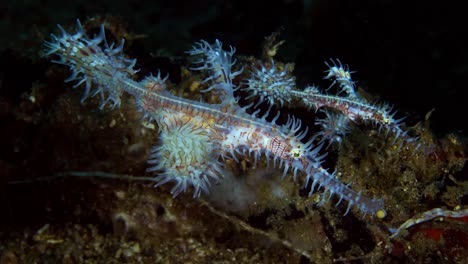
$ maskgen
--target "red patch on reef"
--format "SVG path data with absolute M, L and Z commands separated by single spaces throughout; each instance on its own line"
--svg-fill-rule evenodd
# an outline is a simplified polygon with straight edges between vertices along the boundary
M 443 236 L 446 242 L 445 252 L 447 255 L 455 257 L 456 256 L 463 256 L 468 257 L 468 251 L 465 249 L 468 248 L 468 235 L 466 232 L 459 230 L 451 229 L 449 229 L 444 231 Z
M 468 216 L 463 216 L 465 217 L 448 217 L 451 219 L 463 222 L 468 222 Z
M 392 255 L 396 257 L 401 258 L 405 256 L 404 248 L 402 244 L 398 242 L 393 242 L 393 247 L 391 252 L 391 256 Z
M 426 237 L 433 240 L 438 241 L 442 238 L 444 231 L 443 229 L 437 228 L 428 228 L 430 229 L 426 229 L 422 230 L 425 236 Z
M 465 249 L 468 248 L 468 233 L 462 230 L 453 229 L 435 228 L 421 228 L 414 232 L 414 234 L 419 233 L 423 234 L 426 239 L 442 243 L 439 249 L 442 253 L 451 258 L 458 257 L 468 257 L 468 251 Z M 457 218 L 458 220 L 461 218 Z

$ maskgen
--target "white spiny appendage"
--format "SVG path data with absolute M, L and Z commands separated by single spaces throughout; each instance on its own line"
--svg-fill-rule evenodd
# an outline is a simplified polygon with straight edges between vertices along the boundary
M 403 124 L 403 121 L 406 117 L 395 119 L 396 111 L 392 111 L 393 107 L 387 104 L 383 104 L 382 106 L 372 106 L 373 111 L 368 111 L 365 115 L 361 115 L 367 119 L 364 120 L 370 120 L 373 124 L 373 125 L 378 127 L 379 132 L 384 131 L 387 137 L 388 137 L 390 133 L 394 133 L 392 144 L 396 143 L 398 139 L 402 139 L 398 149 L 401 149 L 404 143 L 409 143 L 414 145 L 415 150 L 420 147 L 419 139 L 412 137 L 408 135 L 408 131 L 403 130 L 401 126 Z
M 168 73 L 163 79 L 159 70 L 156 76 L 151 75 L 144 78 L 140 83 L 144 88 L 147 93 L 138 95 L 136 95 L 136 104 L 139 112 L 143 113 L 142 119 L 149 123 L 154 120 L 154 115 L 162 109 L 156 109 L 159 108 L 157 104 L 155 104 L 147 94 L 154 93 L 161 93 L 167 91 L 167 87 L 166 82 L 169 77 Z
M 356 206 L 365 214 L 375 215 L 379 212 L 384 212 L 384 203 L 383 199 L 371 199 L 362 195 L 361 193 L 356 192 L 347 185 L 343 184 L 340 180 L 336 178 L 336 171 L 331 174 L 321 167 L 313 166 L 309 166 L 306 170 L 307 175 L 306 180 L 306 186 L 311 186 L 309 196 L 311 196 L 318 185 L 317 191 L 322 187 L 324 188 L 324 192 L 322 195 L 322 199 L 319 205 L 323 204 L 327 200 L 328 200 L 334 195 L 338 196 L 339 199 L 336 205 L 340 204 L 342 200 L 348 201 L 347 211 L 343 214 L 345 215 L 349 212 L 352 206 Z
M 338 196 L 340 202 L 344 199 L 349 203 L 345 214 L 347 214 L 353 205 L 357 207 L 364 213 L 374 215 L 379 211 L 383 211 L 384 203 L 383 199 L 370 199 L 356 192 L 335 177 L 335 172 L 331 174 L 321 166 L 323 160 L 326 154 L 320 155 L 319 153 L 323 143 L 316 147 L 313 144 L 313 138 L 306 143 L 301 142 L 308 130 L 302 132 L 297 136 L 292 136 L 300 131 L 301 122 L 291 117 L 282 129 L 287 136 L 282 137 L 275 136 L 266 149 L 274 156 L 274 164 L 278 158 L 280 161 L 280 167 L 284 167 L 283 178 L 289 169 L 293 170 L 295 178 L 297 171 L 301 171 L 306 174 L 306 186 L 311 185 L 309 196 L 311 196 L 316 186 L 322 187 L 325 189 L 320 205 L 334 195 Z
M 333 79 L 332 87 L 336 83 L 338 83 L 341 89 L 341 91 L 346 93 L 350 99 L 359 99 L 358 95 L 355 92 L 355 85 L 351 78 L 351 73 L 347 66 L 343 66 L 339 59 L 336 59 L 338 63 L 336 63 L 331 59 L 331 65 L 327 62 L 324 63 L 329 67 L 328 73 L 325 79 Z
M 166 90 L 167 87 L 166 82 L 169 77 L 168 73 L 164 78 L 161 77 L 161 73 L 159 70 L 157 76 L 150 75 L 145 77 L 145 78 L 139 83 L 145 87 L 146 91 L 151 92 L 159 93 Z
M 286 64 L 281 72 L 276 66 L 272 59 L 270 66 L 260 65 L 260 68 L 253 67 L 254 69 L 250 71 L 250 78 L 247 80 L 246 87 L 242 89 L 250 93 L 250 95 L 246 99 L 256 96 L 260 97 L 257 105 L 263 102 L 267 102 L 270 105 L 274 105 L 278 103 L 283 106 L 285 102 L 291 102 L 291 91 L 295 86 L 295 80 L 288 72 L 288 65 Z
M 297 119 L 290 118 L 288 122 L 282 129 L 286 135 L 281 136 L 277 135 L 270 141 L 267 147 L 267 151 L 274 157 L 274 165 L 278 159 L 280 163 L 279 167 L 284 167 L 283 178 L 290 168 L 293 172 L 295 177 L 297 171 L 301 171 L 306 174 L 306 186 L 311 185 L 309 196 L 311 195 L 317 185 L 324 188 L 323 198 L 321 204 L 333 195 L 339 196 L 339 204 L 343 199 L 349 203 L 345 214 L 347 214 L 352 206 L 358 207 L 363 213 L 374 215 L 379 211 L 383 211 L 384 203 L 382 199 L 370 199 L 356 192 L 336 178 L 334 173 L 331 174 L 324 169 L 321 164 L 326 154 L 320 155 L 320 150 L 324 144 L 314 147 L 312 138 L 306 143 L 302 143 L 301 141 L 307 131 L 300 132 L 298 136 L 292 136 L 299 132 L 301 124 Z
M 304 104 L 306 106 L 312 109 L 316 112 L 323 106 L 323 104 L 319 102 L 315 102 L 314 100 L 309 100 L 315 96 L 319 95 L 321 95 L 321 92 L 318 86 L 312 85 L 313 86 L 309 86 L 305 87 L 303 91 L 299 91 L 295 90 L 291 93 L 296 97 L 301 98 L 301 100 Z
M 120 106 L 120 98 L 123 92 L 121 81 L 129 78 L 138 71 L 133 69 L 137 60 L 130 60 L 125 58 L 122 53 L 124 42 L 123 38 L 118 47 L 114 48 L 114 44 L 108 45 L 105 36 L 104 24 L 101 27 L 99 35 L 91 39 L 86 36 L 79 20 L 77 22 L 78 31 L 74 35 L 69 34 L 59 25 L 62 35 L 60 36 L 51 35 L 52 41 L 44 43 L 48 49 L 45 54 L 46 56 L 54 54 L 61 58 L 53 62 L 69 66 L 73 74 L 65 82 L 78 81 L 73 87 L 77 87 L 84 83 L 85 85 L 85 91 L 82 99 L 82 103 L 87 97 L 99 94 L 101 99 L 100 109 L 104 108 L 107 102 L 111 102 L 112 108 Z M 93 83 L 96 88 L 92 93 L 91 90 Z
M 341 114 L 337 113 L 333 113 L 330 111 L 324 110 L 320 112 L 326 113 L 324 119 L 316 119 L 315 124 L 321 127 L 321 130 L 314 135 L 320 137 L 319 144 L 323 143 L 328 140 L 328 146 L 335 142 L 339 145 L 342 143 L 344 137 L 350 130 L 349 123 L 349 119 L 345 116 Z
M 342 117 L 357 123 L 367 122 L 379 127 L 380 129 L 385 128 L 388 132 L 392 131 L 398 135 L 402 132 L 400 127 L 400 123 L 405 118 L 394 120 L 395 112 L 391 112 L 391 108 L 387 105 L 380 106 L 371 104 L 362 99 L 352 99 L 347 97 L 325 94 L 321 93 L 317 87 L 313 86 L 309 86 L 303 91 L 293 90 L 292 93 L 295 97 L 301 98 L 304 105 L 314 109 L 316 112 L 318 109 L 325 108 L 339 112 L 345 117 Z
M 152 148 L 148 163 L 157 165 L 148 169 L 149 172 L 156 171 L 162 171 L 155 180 L 159 182 L 154 186 L 159 186 L 168 182 L 174 182 L 176 183 L 170 192 L 174 197 L 187 190 L 190 186 L 194 187 L 193 197 L 199 197 L 202 192 L 208 193 L 211 181 L 218 181 L 222 170 L 220 163 L 218 162 L 219 150 L 216 150 L 216 143 L 211 142 L 210 130 L 203 126 L 203 121 L 199 117 L 192 118 L 179 114 L 170 113 L 166 111 L 161 111 L 158 115 L 157 121 L 161 132 L 161 145 Z
M 210 44 L 203 40 L 193 45 L 191 50 L 187 51 L 188 54 L 194 56 L 201 56 L 194 63 L 199 66 L 191 68 L 193 70 L 203 70 L 211 73 L 208 77 L 204 79 L 204 82 L 210 82 L 211 86 L 201 92 L 207 92 L 213 90 L 222 90 L 225 94 L 223 100 L 233 100 L 233 92 L 235 88 L 232 81 L 234 77 L 241 73 L 243 69 L 233 72 L 231 67 L 235 65 L 236 61 L 233 57 L 236 49 L 231 46 L 229 51 L 223 50 L 221 41 L 215 40 L 215 44 Z

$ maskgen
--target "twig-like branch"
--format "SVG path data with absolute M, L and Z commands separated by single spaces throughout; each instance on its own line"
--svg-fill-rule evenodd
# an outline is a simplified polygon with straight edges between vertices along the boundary
M 223 218 L 249 232 L 255 234 L 260 235 L 266 237 L 272 241 L 280 243 L 286 247 L 305 257 L 310 260 L 312 260 L 311 255 L 307 252 L 299 249 L 293 246 L 291 242 L 281 239 L 275 234 L 258 229 L 251 226 L 245 222 L 237 218 L 231 216 L 222 211 L 218 210 L 208 203 L 207 201 L 200 199 L 200 202 L 205 206 L 213 213 Z
M 468 216 L 468 209 L 464 209 L 456 211 L 452 211 L 446 210 L 439 208 L 434 208 L 434 209 L 424 212 L 420 214 L 416 215 L 402 224 L 399 228 L 393 231 L 394 233 L 388 238 L 392 239 L 398 236 L 402 230 L 405 230 L 412 226 L 420 223 L 423 222 L 431 220 L 437 217 L 444 217 L 459 218 Z
M 81 177 L 85 178 L 94 177 L 102 178 L 115 179 L 133 181 L 155 181 L 154 177 L 135 176 L 124 174 L 117 174 L 99 171 L 70 171 L 66 172 L 59 172 L 52 176 L 46 177 L 40 177 L 32 179 L 22 180 L 9 181 L 8 184 L 12 185 L 17 184 L 22 184 L 33 183 L 38 182 L 49 181 L 64 177 Z

